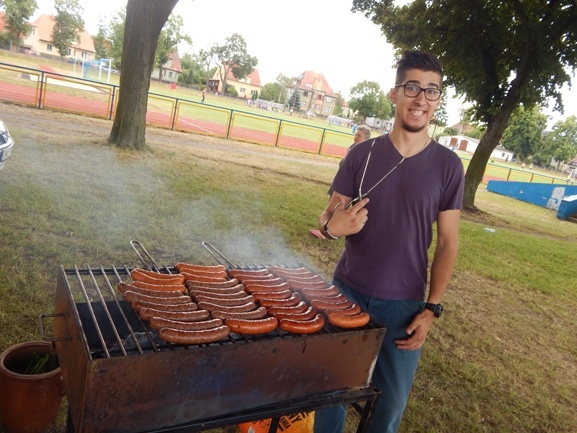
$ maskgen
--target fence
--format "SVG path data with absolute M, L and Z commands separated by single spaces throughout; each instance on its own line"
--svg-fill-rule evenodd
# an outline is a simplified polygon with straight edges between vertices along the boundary
M 329 156 L 343 157 L 352 141 L 352 134 L 329 129 L 316 127 L 290 120 L 256 114 L 237 109 L 231 109 L 204 103 L 149 92 L 146 120 L 148 125 L 170 129 L 297 150 Z M 39 70 L 0 62 L 0 100 L 51 110 L 78 113 L 113 120 L 119 93 L 119 86 L 88 79 L 77 78 L 55 72 L 46 67 Z
M 341 158 L 352 141 L 352 134 L 314 126 L 290 120 L 267 116 L 155 93 L 149 93 L 146 120 L 148 125 L 175 130 L 297 150 Z M 82 79 L 56 73 L 47 67 L 39 70 L 0 62 L 0 100 L 51 110 L 78 113 L 113 120 L 119 92 L 119 86 L 89 79 Z M 488 162 L 482 183 L 492 179 L 527 182 L 575 184 L 575 180 L 563 179 L 555 176 Z M 466 170 L 471 159 L 467 154 L 459 153 Z

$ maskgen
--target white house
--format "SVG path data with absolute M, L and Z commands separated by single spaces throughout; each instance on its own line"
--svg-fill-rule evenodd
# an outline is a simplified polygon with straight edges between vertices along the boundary
M 454 150 L 457 150 L 473 154 L 477 148 L 480 140 L 462 135 L 456 135 L 452 136 L 442 136 L 438 138 L 439 143 Z M 491 158 L 496 160 L 508 162 L 513 160 L 514 153 L 499 145 L 492 151 Z

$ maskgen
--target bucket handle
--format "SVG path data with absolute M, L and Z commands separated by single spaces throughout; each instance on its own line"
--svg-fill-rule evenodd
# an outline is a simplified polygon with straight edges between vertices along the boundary
M 48 318 L 54 318 L 59 317 L 63 318 L 66 316 L 62 313 L 57 314 L 51 313 L 41 313 L 39 316 L 39 325 L 42 338 L 45 341 L 53 342 L 60 341 L 71 341 L 73 337 L 51 337 L 46 335 L 44 324 L 44 320 Z

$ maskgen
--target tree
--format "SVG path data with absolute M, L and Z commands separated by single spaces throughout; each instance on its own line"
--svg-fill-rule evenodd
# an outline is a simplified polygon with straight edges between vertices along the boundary
M 226 38 L 223 46 L 213 46 L 212 51 L 215 55 L 219 65 L 218 69 L 223 91 L 226 93 L 227 89 L 227 78 L 230 71 L 236 79 L 240 79 L 244 78 L 252 72 L 258 63 L 258 58 L 248 55 L 245 39 L 240 35 L 236 33 Z
M 107 58 L 111 58 L 111 45 L 109 41 L 109 37 L 108 32 L 104 24 L 100 21 L 98 26 L 98 30 L 97 34 L 93 38 L 94 45 L 97 59 Z
M 519 107 L 512 115 L 507 128 L 503 136 L 502 145 L 507 149 L 513 152 L 517 160 L 525 161 L 539 149 L 543 140 L 545 131 L 547 124 L 547 116 L 542 114 L 539 107 L 535 107 L 532 109 L 524 109 L 524 107 Z
M 557 122 L 550 133 L 546 135 L 544 150 L 543 154 L 547 156 L 548 161 L 549 163 L 552 159 L 556 161 L 558 165 L 561 163 L 566 163 L 577 156 L 577 116 L 568 116 L 565 120 Z
M 115 144 L 119 147 L 128 148 L 143 149 L 146 144 L 145 139 L 146 117 L 148 94 L 158 40 L 162 29 L 178 0 L 128 0 L 126 11 L 126 19 L 124 33 L 122 61 L 122 73 L 120 77 L 120 93 L 113 125 L 108 141 Z
M 268 83 L 261 87 L 261 93 L 260 98 L 269 101 L 278 101 L 284 104 L 286 97 L 282 98 L 283 88 L 279 83 Z
M 62 58 L 69 54 L 71 45 L 79 42 L 80 38 L 80 34 L 84 29 L 84 22 L 82 18 L 83 9 L 78 0 L 55 0 L 54 5 L 57 13 L 54 19 L 55 21 L 51 37 L 52 43 Z
M 393 0 L 353 0 L 353 10 L 363 12 L 381 27 L 388 41 L 394 44 L 398 50 L 413 49 L 431 51 L 443 61 L 446 77 L 446 85 L 454 87 L 458 96 L 463 96 L 466 102 L 472 102 L 473 119 L 485 125 L 487 129 L 468 166 L 465 179 L 464 208 L 474 209 L 475 195 L 491 154 L 503 135 L 513 111 L 521 104 L 529 109 L 550 97 L 557 101 L 556 108 L 562 111 L 561 88 L 566 83 L 570 83 L 570 70 L 574 70 L 577 62 L 577 8 L 574 0 L 543 1 L 539 0 L 518 0 L 511 2 L 499 0 L 472 0 L 466 3 L 456 0 L 437 2 L 426 0 L 415 0 L 404 6 L 396 6 Z
M 192 43 L 191 37 L 182 33 L 183 21 L 181 16 L 177 15 L 178 16 L 171 16 L 168 20 L 160 34 L 155 56 L 155 64 L 159 70 L 159 79 L 162 80 L 162 69 L 164 64 L 166 64 L 169 59 L 171 54 L 177 49 L 178 44 L 184 41 L 190 43 Z
M 37 8 L 36 0 L 0 0 L 0 6 L 4 7 L 5 13 L 4 19 L 5 23 L 5 31 L 7 35 L 7 39 L 18 48 L 20 47 L 22 40 L 31 33 L 33 26 L 28 22 L 29 18 L 33 15 Z
M 389 118 L 392 112 L 392 107 L 384 91 L 381 90 L 379 84 L 375 82 L 366 80 L 359 83 L 350 89 L 351 100 L 348 103 L 350 108 L 360 116 L 362 117 L 362 122 L 365 122 L 367 117 L 374 117 L 382 119 L 386 119 Z
M 299 111 L 300 109 L 300 94 L 298 90 L 299 89 L 294 89 L 289 98 L 288 103 L 289 109 L 291 109 L 294 111 Z
M 275 83 L 281 86 L 281 90 L 278 96 L 277 102 L 279 103 L 283 103 L 284 104 L 286 102 L 287 96 L 286 90 L 291 84 L 294 80 L 294 78 L 292 78 L 281 73 L 279 73 L 275 79 Z

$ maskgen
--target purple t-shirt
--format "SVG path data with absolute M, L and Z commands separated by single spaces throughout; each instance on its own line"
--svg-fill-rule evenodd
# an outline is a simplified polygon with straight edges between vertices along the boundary
M 392 300 L 423 300 L 427 283 L 428 251 L 433 239 L 433 225 L 439 212 L 462 208 L 464 169 L 460 158 L 452 151 L 433 140 L 423 151 L 405 160 L 368 194 L 370 200 L 366 207 L 368 211 L 368 221 L 359 233 L 346 237 L 344 250 L 338 262 L 335 272 L 336 277 L 359 292 L 374 298 Z M 403 158 L 391 142 L 389 135 L 377 137 L 371 150 L 372 140 L 358 144 L 348 153 L 334 179 L 332 186 L 336 192 L 349 197 L 358 197 L 359 188 L 369 153 L 370 157 L 361 190 L 364 195 L 369 190 Z

